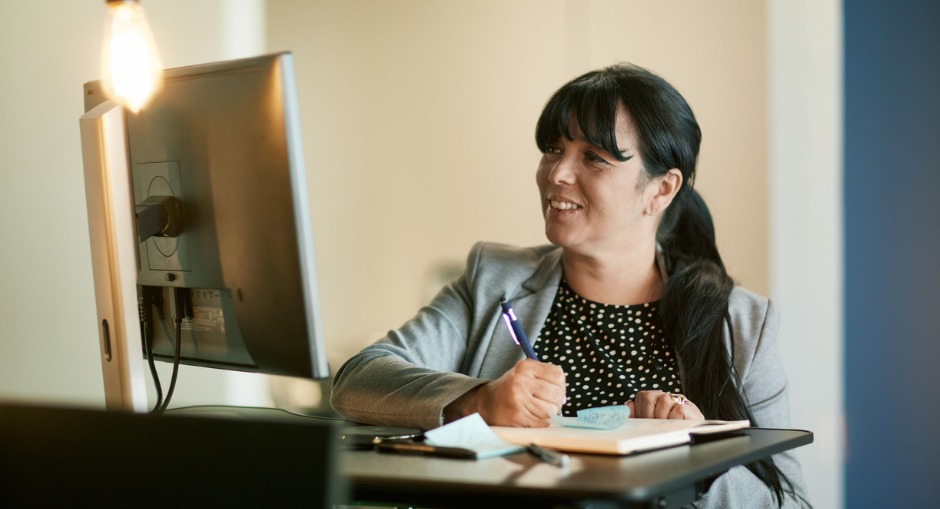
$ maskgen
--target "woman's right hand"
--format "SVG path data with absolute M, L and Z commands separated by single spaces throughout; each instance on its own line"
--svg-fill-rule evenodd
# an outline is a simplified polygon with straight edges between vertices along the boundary
M 552 415 L 558 414 L 565 400 L 565 372 L 558 366 L 525 358 L 497 379 L 477 387 L 457 400 L 447 408 L 451 411 L 457 410 L 461 417 L 477 412 L 490 425 L 521 427 L 547 427 L 551 422 Z M 457 417 L 451 413 L 450 417 Z

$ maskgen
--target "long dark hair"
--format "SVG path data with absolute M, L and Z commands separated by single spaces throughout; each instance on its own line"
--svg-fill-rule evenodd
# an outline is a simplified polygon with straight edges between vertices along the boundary
M 647 177 L 656 178 L 676 167 L 682 174 L 684 184 L 666 210 L 657 233 L 657 240 L 662 248 L 669 277 L 659 307 L 665 335 L 678 355 L 685 373 L 685 393 L 708 418 L 733 420 L 746 419 L 758 426 L 744 398 L 737 388 L 740 384 L 723 337 L 724 324 L 731 326 L 728 305 L 734 283 L 725 268 L 717 249 L 712 221 L 704 202 L 693 187 L 696 163 L 701 140 L 701 131 L 690 107 L 678 91 L 662 78 L 645 69 L 633 65 L 621 64 L 585 74 L 571 81 L 556 92 L 543 110 L 536 127 L 536 144 L 544 152 L 562 136 L 573 139 L 572 128 L 578 128 L 589 142 L 623 160 L 616 139 L 616 118 L 618 107 L 622 104 L 631 115 Z M 792 486 L 770 457 L 746 466 L 770 488 L 778 504 L 782 506 L 785 482 L 792 493 Z

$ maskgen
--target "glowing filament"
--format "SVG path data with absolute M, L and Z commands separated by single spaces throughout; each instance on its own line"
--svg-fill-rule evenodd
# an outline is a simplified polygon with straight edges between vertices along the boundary
M 108 3 L 108 15 L 102 60 L 102 84 L 105 93 L 135 113 L 145 106 L 162 84 L 162 66 L 153 37 L 141 6 L 137 2 Z

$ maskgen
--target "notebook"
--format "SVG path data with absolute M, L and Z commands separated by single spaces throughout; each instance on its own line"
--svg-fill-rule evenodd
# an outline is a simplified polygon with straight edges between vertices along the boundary
M 533 443 L 543 447 L 572 452 L 578 452 L 623 455 L 690 443 L 695 435 L 710 435 L 743 429 L 750 426 L 749 421 L 643 419 L 639 418 L 629 418 L 626 423 L 616 429 L 593 429 L 565 426 L 556 422 L 546 428 L 524 428 L 491 426 L 491 430 L 502 439 L 510 443 L 525 445 Z

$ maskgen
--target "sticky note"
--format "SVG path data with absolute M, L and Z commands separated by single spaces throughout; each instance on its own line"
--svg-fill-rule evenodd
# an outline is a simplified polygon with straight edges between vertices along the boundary
M 552 421 L 557 424 L 568 427 L 595 429 L 615 429 L 620 427 L 625 424 L 630 416 L 630 409 L 625 405 L 615 405 L 611 406 L 597 407 L 579 410 L 576 418 L 568 417 L 554 416 Z

